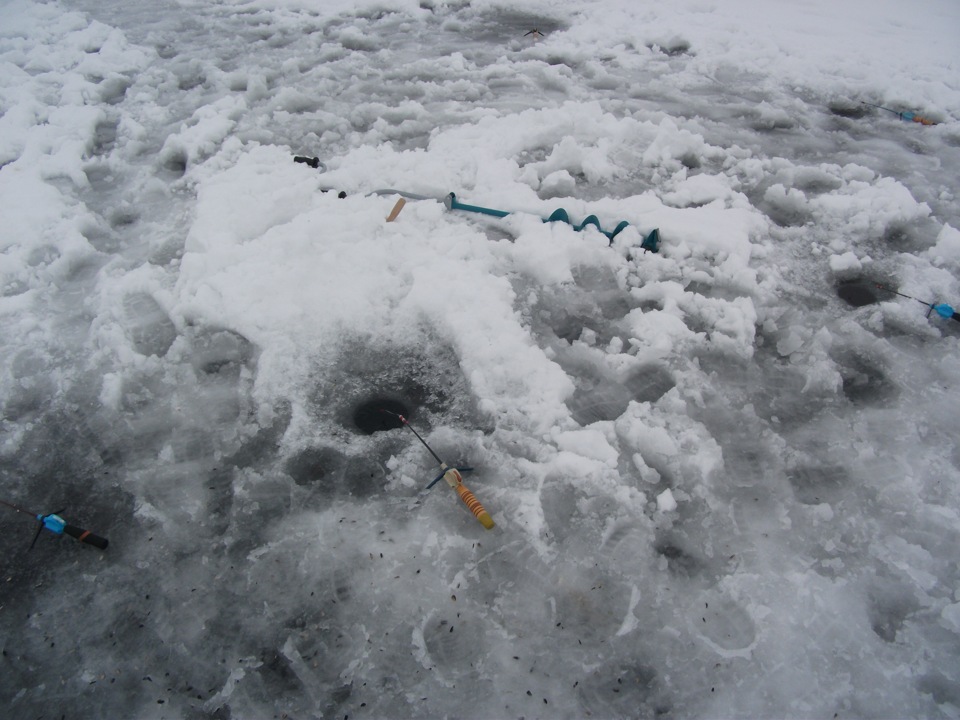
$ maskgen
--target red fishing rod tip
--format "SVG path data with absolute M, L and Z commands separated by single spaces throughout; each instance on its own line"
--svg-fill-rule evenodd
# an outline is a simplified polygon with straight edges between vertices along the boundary
M 402 415 L 398 413 L 382 408 L 379 411 L 386 414 L 389 414 L 396 417 L 404 424 L 408 424 L 407 419 Z

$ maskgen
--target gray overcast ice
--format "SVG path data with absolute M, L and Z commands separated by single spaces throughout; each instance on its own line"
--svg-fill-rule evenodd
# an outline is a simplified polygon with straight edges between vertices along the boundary
M 3 507 L 0 705 L 8 718 L 960 718 L 960 322 L 928 314 L 922 302 L 960 306 L 960 7 L 950 0 L 856 2 L 433 0 L 154 0 L 8 0 L 0 14 L 0 500 L 64 518 L 110 539 L 105 551 L 44 531 L 28 552 L 36 522 Z M 474 468 L 463 479 L 497 523 L 486 531 L 444 482 L 425 490 L 440 468 L 414 434 L 380 409 L 400 411 L 446 463 Z M 605 231 L 629 223 L 612 241 L 593 228 L 540 220 L 562 206 L 576 225 L 594 214 Z M 511 212 L 503 219 L 444 207 L 449 191 L 463 202 Z M 401 190 L 411 196 L 394 222 L 385 222 Z M 919 112 L 938 124 L 901 121 L 902 111 Z M 659 253 L 639 248 L 657 227 Z

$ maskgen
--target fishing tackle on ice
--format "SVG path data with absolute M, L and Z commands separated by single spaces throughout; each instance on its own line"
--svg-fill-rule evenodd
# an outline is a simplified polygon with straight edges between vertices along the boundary
M 903 112 L 895 110 L 879 105 L 871 103 L 865 101 L 861 101 L 863 104 L 881 109 L 897 115 L 902 121 L 915 122 L 927 126 L 937 125 L 937 122 L 913 112 Z
M 955 311 L 953 307 L 944 303 L 937 304 L 924 301 L 904 294 L 878 283 L 876 286 L 881 289 L 891 292 L 902 297 L 916 301 L 929 308 L 926 315 L 928 319 L 932 312 L 936 311 L 939 316 L 945 319 L 952 319 L 960 322 L 960 312 Z
M 455 491 L 460 499 L 483 526 L 488 530 L 494 527 L 495 523 L 489 513 L 475 496 L 463 483 L 462 472 L 472 471 L 470 467 L 451 467 L 442 460 L 411 425 L 404 416 L 382 408 L 383 412 L 397 417 L 403 425 L 409 428 L 440 465 L 441 472 L 433 481 L 429 483 L 426 489 L 430 489 L 442 479 Z
M 20 513 L 32 516 L 38 521 L 38 527 L 29 549 L 33 548 L 42 530 L 47 530 L 58 535 L 67 534 L 83 543 L 92 545 L 102 550 L 107 548 L 109 541 L 105 538 L 99 536 L 88 530 L 69 524 L 58 514 L 64 511 L 60 509 L 54 513 L 44 514 L 34 513 L 19 506 L 1 499 L 0 503 Z

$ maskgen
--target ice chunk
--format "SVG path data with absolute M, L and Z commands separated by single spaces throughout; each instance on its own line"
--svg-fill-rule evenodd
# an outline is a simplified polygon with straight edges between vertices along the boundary
M 678 507 L 677 502 L 671 490 L 669 488 L 657 495 L 656 499 L 658 510 L 663 513 L 667 513 L 675 511 Z
M 861 262 L 853 251 L 849 251 L 839 255 L 834 255 L 830 257 L 830 268 L 834 273 L 847 272 L 851 271 L 855 272 L 861 270 L 862 266 Z

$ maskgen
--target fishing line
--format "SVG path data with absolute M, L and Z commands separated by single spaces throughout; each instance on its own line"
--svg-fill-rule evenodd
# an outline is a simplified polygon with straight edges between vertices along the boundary
M 445 464 L 413 427 L 409 423 L 403 415 L 384 409 L 379 410 L 386 414 L 392 415 L 398 418 L 403 425 L 410 429 L 417 438 L 437 461 L 440 465 L 445 465 Z

